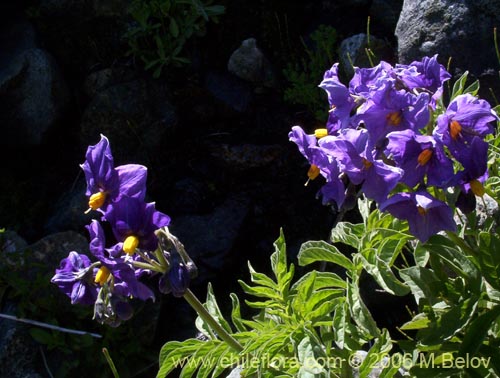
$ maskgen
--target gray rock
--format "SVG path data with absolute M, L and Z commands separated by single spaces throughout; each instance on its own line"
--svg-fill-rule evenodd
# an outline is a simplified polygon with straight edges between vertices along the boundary
M 24 250 L 28 245 L 26 241 L 22 238 L 15 232 L 10 230 L 5 230 L 4 232 L 0 232 L 0 251 L 8 254 L 13 253 Z
M 252 83 L 269 87 L 276 87 L 276 79 L 269 61 L 258 47 L 254 38 L 250 38 L 243 41 L 240 47 L 232 53 L 227 65 L 228 71 L 242 79 Z
M 70 95 L 68 88 L 56 63 L 50 54 L 44 50 L 36 48 L 36 36 L 32 25 L 24 19 L 15 19 L 14 21 L 3 26 L 0 41 L 0 129 L 3 136 L 0 143 L 15 144 L 39 144 L 44 133 L 52 126 L 61 119 L 68 107 Z
M 89 255 L 89 248 L 87 239 L 80 234 L 73 231 L 67 231 L 46 236 L 35 243 L 29 246 L 31 252 L 31 256 L 36 262 L 41 263 L 36 269 L 38 271 L 28 272 L 29 273 L 36 274 L 40 273 L 45 274 L 54 271 L 58 268 L 62 259 L 68 256 L 69 252 L 74 251 Z M 42 265 L 45 271 L 41 272 L 38 270 Z
M 37 345 L 28 332 L 28 326 L 14 321 L 0 318 L 0 377 L 23 378 L 41 378 L 44 376 L 37 372 L 40 361 L 40 350 Z M 13 315 L 14 307 L 12 304 L 7 304 L 2 308 L 2 312 Z
M 231 196 L 211 213 L 206 215 L 188 215 L 174 218 L 170 227 L 172 233 L 178 237 L 184 245 L 188 253 L 199 269 L 199 280 L 204 281 L 221 271 L 224 267 L 227 256 L 232 247 L 239 232 L 241 226 L 249 210 L 249 199 L 243 194 Z
M 500 2 L 484 0 L 472 1 L 448 0 L 405 0 L 395 33 L 398 40 L 398 53 L 400 63 L 408 64 L 415 60 L 419 60 L 424 56 L 439 54 L 439 59 L 444 65 L 451 56 L 453 66 L 467 70 L 478 76 L 490 68 L 498 66 L 493 41 L 493 27 L 500 25 Z
M 373 36 L 370 36 L 370 44 L 368 45 L 368 35 L 361 33 L 350 37 L 342 41 L 339 50 L 340 66 L 350 77 L 353 73 L 352 65 L 359 67 L 370 67 L 371 65 L 366 50 L 369 47 L 376 57 L 377 58 L 373 58 L 375 65 L 381 60 L 386 60 L 391 53 L 390 46 L 384 41 Z
M 167 91 L 158 84 L 140 79 L 123 82 L 105 88 L 97 93 L 91 101 L 83 114 L 81 126 L 82 141 L 85 146 L 98 143 L 100 134 L 104 134 L 109 138 L 114 157 L 117 165 L 131 162 L 147 164 L 149 154 L 153 154 L 159 149 L 162 139 L 166 132 L 174 127 L 177 122 L 174 107 L 168 99 Z
M 253 98 L 252 90 L 249 84 L 234 76 L 228 74 L 224 74 L 213 72 L 209 72 L 205 79 L 205 87 L 215 98 L 227 105 L 234 110 L 238 112 L 244 112 L 248 107 Z

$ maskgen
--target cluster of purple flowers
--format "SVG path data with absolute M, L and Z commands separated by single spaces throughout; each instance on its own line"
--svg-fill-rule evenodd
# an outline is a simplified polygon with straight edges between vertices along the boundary
M 487 144 L 485 136 L 494 132 L 493 122 L 499 119 L 488 102 L 469 94 L 456 95 L 445 109 L 443 102 L 443 85 L 451 76 L 434 56 L 406 65 L 392 66 L 384 61 L 372 69 L 356 68 L 348 87 L 341 83 L 338 76 L 338 63 L 326 72 L 320 86 L 327 93 L 330 109 L 326 128 L 315 130 L 314 134 L 306 134 L 300 126 L 293 127 L 289 137 L 311 164 L 307 177 L 312 180 L 321 175 L 327 180 L 319 192 L 324 204 L 334 204 L 339 210 L 353 203 L 352 197 L 361 192 L 368 198 L 376 201 L 380 209 L 408 222 L 411 233 L 423 242 L 439 231 L 456 229 L 452 208 L 457 207 L 465 212 L 471 209 L 471 200 L 475 205 L 475 195 L 484 195 L 483 181 L 487 178 Z M 452 203 L 444 202 L 444 194 L 454 188 L 457 200 Z
M 81 166 L 85 174 L 89 209 L 100 213 L 101 220 L 109 223 L 116 243 L 107 245 L 104 230 L 99 221 L 93 220 L 87 227 L 90 237 L 89 250 L 97 260 L 93 264 L 86 255 L 73 251 L 64 259 L 52 280 L 70 298 L 72 304 L 94 305 L 94 318 L 100 322 L 116 326 L 131 317 L 134 311 L 128 299 L 135 298 L 146 300 L 155 298 L 153 291 L 138 279 L 143 276 L 158 273 L 162 275 L 159 290 L 164 293 L 170 292 L 181 296 L 189 283 L 189 274 L 185 264 L 173 261 L 170 245 L 166 243 L 171 236 L 168 231 L 170 220 L 168 216 L 155 209 L 155 203 L 145 203 L 147 168 L 141 165 L 129 164 L 115 167 L 108 139 L 102 135 L 100 142 L 88 148 L 85 161 Z

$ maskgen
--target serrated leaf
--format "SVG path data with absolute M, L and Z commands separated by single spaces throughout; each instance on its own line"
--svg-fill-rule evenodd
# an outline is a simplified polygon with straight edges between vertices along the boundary
M 245 326 L 242 321 L 240 310 L 240 304 L 239 299 L 236 294 L 230 292 L 230 296 L 232 304 L 232 311 L 231 316 L 232 322 L 236 328 L 238 332 L 244 332 L 247 330 Z
M 268 287 L 273 289 L 277 289 L 277 285 L 271 278 L 264 274 L 256 272 L 248 261 L 248 266 L 250 274 L 251 280 L 253 283 Z
M 353 269 L 353 263 L 334 246 L 323 241 L 308 241 L 310 242 L 303 243 L 299 251 L 298 258 L 299 264 L 303 266 L 319 261 L 330 262 L 341 266 L 349 270 Z
M 157 374 L 156 378 L 163 378 L 179 365 L 180 362 L 183 358 L 188 357 L 194 353 L 203 341 L 196 339 L 189 339 L 182 342 L 176 341 L 167 342 L 162 348 L 160 352 L 159 360 L 159 364 L 160 368 Z
M 218 306 L 213 290 L 211 283 L 208 283 L 207 292 L 207 296 L 206 301 L 203 305 L 214 319 L 229 333 L 232 333 L 231 327 L 222 314 Z M 201 317 L 197 317 L 195 324 L 200 332 L 211 338 L 213 331 L 208 324 L 205 323 Z
M 280 235 L 278 239 L 274 242 L 275 252 L 271 256 L 271 267 L 274 274 L 278 283 L 287 272 L 287 261 L 286 248 L 286 244 L 282 228 L 280 230 Z

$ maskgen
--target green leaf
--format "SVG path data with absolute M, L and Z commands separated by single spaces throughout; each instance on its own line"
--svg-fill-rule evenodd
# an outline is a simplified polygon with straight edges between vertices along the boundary
M 196 339 L 189 339 L 182 342 L 176 341 L 167 342 L 162 348 L 160 352 L 159 361 L 160 368 L 157 374 L 157 378 L 163 378 L 167 375 L 174 369 L 178 367 L 183 358 L 185 358 L 189 356 L 195 352 L 203 341 Z
M 476 96 L 480 88 L 480 84 L 478 80 L 476 80 L 463 91 L 464 94 L 468 93 L 474 96 Z
M 488 283 L 497 290 L 500 290 L 500 240 L 497 235 L 487 232 L 480 232 L 478 236 L 479 244 L 479 252 L 477 255 L 481 268 L 481 272 Z
M 380 331 L 377 326 L 374 320 L 366 306 L 362 300 L 360 295 L 358 286 L 352 283 L 348 283 L 347 299 L 352 318 L 364 333 L 373 337 L 380 337 Z
M 228 333 L 233 333 L 230 326 L 223 316 L 218 306 L 213 290 L 211 283 L 208 283 L 207 292 L 207 297 L 204 306 L 210 314 Z M 213 333 L 209 325 L 204 322 L 202 318 L 198 316 L 195 323 L 198 330 L 204 334 L 210 338 Z
M 315 354 L 315 350 L 313 342 L 309 336 L 305 336 L 300 342 L 297 348 L 297 355 L 301 366 L 299 370 L 298 377 L 305 378 L 314 378 L 317 374 L 321 374 L 325 373 L 325 370 L 317 360 Z
M 171 17 L 170 20 L 169 27 L 169 31 L 171 35 L 175 38 L 177 38 L 179 35 L 179 29 L 177 23 L 173 17 Z
M 280 230 L 280 235 L 278 239 L 274 242 L 275 252 L 271 256 L 271 267 L 273 271 L 278 282 L 280 281 L 287 272 L 287 263 L 286 248 L 286 244 L 282 228 Z
M 408 286 L 399 281 L 394 274 L 388 264 L 380 259 L 376 255 L 376 251 L 371 249 L 369 250 L 364 250 L 361 260 L 365 269 L 385 291 L 393 295 L 403 296 L 409 293 L 410 290 Z
M 468 71 L 465 71 L 461 77 L 454 83 L 450 100 L 451 101 L 456 97 L 459 95 L 463 94 L 464 89 L 466 80 L 467 80 L 468 75 Z
M 492 326 L 492 324 L 500 315 L 500 306 L 498 305 L 482 314 L 473 321 L 468 328 L 460 346 L 459 354 L 463 356 L 470 355 L 475 355 L 481 345 L 486 337 L 489 330 Z
M 347 222 L 339 222 L 331 231 L 330 239 L 333 244 L 339 242 L 351 246 L 356 249 L 359 249 L 360 245 L 360 239 L 363 235 L 365 231 L 365 224 L 354 224 Z
M 29 332 L 31 336 L 32 336 L 34 340 L 41 344 L 48 345 L 49 345 L 53 342 L 54 338 L 53 334 L 50 332 L 46 330 L 39 328 L 30 328 Z
M 236 328 L 238 332 L 243 332 L 247 331 L 247 329 L 243 323 L 242 320 L 240 310 L 240 303 L 238 298 L 236 294 L 230 292 L 230 296 L 232 304 L 232 311 L 231 316 L 232 322 Z
M 319 261 L 330 262 L 341 266 L 349 270 L 353 269 L 354 267 L 353 263 L 334 246 L 323 241 L 310 241 L 303 244 L 302 245 L 299 251 L 298 258 L 299 264 L 303 266 Z
M 384 358 L 387 354 L 392 348 L 390 335 L 389 335 L 388 331 L 384 329 L 380 336 L 376 338 L 372 346 L 368 352 L 361 365 L 359 368 L 359 378 L 367 378 L 372 371 L 374 366 Z
M 321 272 L 315 271 L 314 290 L 317 290 L 327 288 L 340 288 L 344 289 L 347 287 L 347 283 L 340 276 L 335 273 L 331 272 Z M 292 291 L 297 290 L 298 285 L 300 285 L 302 281 L 307 280 L 312 273 L 313 272 L 309 272 L 304 275 L 298 279 L 292 287 Z
M 402 330 L 416 330 L 423 329 L 427 328 L 430 322 L 430 321 L 425 314 L 421 313 L 415 316 L 412 320 L 406 323 L 402 326 L 399 328 Z

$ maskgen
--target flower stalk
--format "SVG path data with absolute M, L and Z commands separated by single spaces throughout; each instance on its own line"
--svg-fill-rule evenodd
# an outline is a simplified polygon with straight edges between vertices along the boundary
M 239 352 L 243 351 L 243 346 L 227 332 L 207 310 L 203 305 L 192 292 L 190 289 L 186 289 L 186 290 L 183 296 L 184 298 L 189 304 L 198 314 L 202 320 L 208 324 L 224 342 L 236 351 Z

